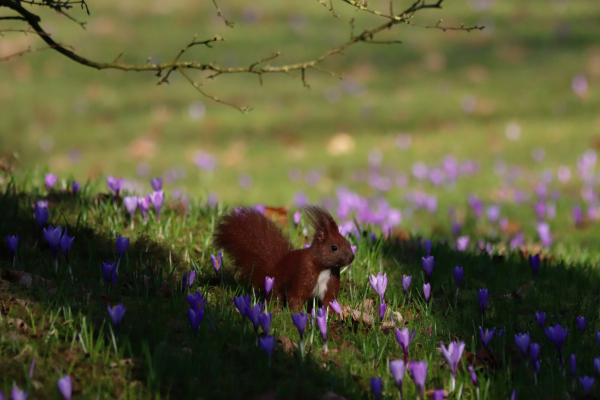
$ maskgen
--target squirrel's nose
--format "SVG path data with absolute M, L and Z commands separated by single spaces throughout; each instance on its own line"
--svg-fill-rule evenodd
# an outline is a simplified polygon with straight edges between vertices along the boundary
M 354 261 L 355 257 L 354 254 L 351 254 L 349 260 L 348 264 L 350 264 Z

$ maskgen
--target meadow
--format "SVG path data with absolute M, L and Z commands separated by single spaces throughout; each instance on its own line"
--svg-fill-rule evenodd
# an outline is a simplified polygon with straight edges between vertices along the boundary
M 177 74 L 162 86 L 152 74 L 89 70 L 47 50 L 1 62 L 0 103 L 6 111 L 0 121 L 0 339 L 0 391 L 7 397 L 16 386 L 35 399 L 60 399 L 57 381 L 69 375 L 74 398 L 327 399 L 376 398 L 372 379 L 382 378 L 382 398 L 415 398 L 420 395 L 407 364 L 402 393 L 390 371 L 391 360 L 426 362 L 425 392 L 457 399 L 593 398 L 599 394 L 591 378 L 600 375 L 598 236 L 597 150 L 600 131 L 600 59 L 598 10 L 593 3 L 494 1 L 445 2 L 443 10 L 427 10 L 414 16 L 417 24 L 486 25 L 484 31 L 456 32 L 401 25 L 382 37 L 404 42 L 397 45 L 357 45 L 325 63 L 326 68 L 344 74 L 343 80 L 313 71 L 307 77 L 310 89 L 288 75 L 265 75 L 262 87 L 255 76 L 221 76 L 206 85 L 207 92 L 254 109 L 247 115 L 203 97 Z M 351 18 L 358 30 L 381 23 L 377 17 L 334 2 L 336 17 L 319 3 L 258 1 L 249 5 L 218 3 L 235 28 L 226 27 L 210 2 L 173 1 L 168 3 L 129 0 L 92 4 L 87 30 L 50 12 L 43 18 L 52 36 L 95 59 L 142 63 L 149 57 L 168 61 L 196 34 L 203 39 L 218 34 L 228 39 L 189 55 L 231 66 L 247 64 L 281 50 L 280 63 L 311 59 L 349 37 Z M 219 217 L 239 205 L 253 206 L 279 221 L 298 247 L 310 242 L 313 232 L 302 215 L 296 228 L 293 215 L 306 203 L 321 204 L 331 211 L 356 251 L 351 268 L 343 272 L 339 302 L 342 310 L 327 319 L 327 352 L 317 322 L 308 317 L 302 353 L 296 345 L 301 337 L 286 306 L 267 304 L 273 318 L 267 330 L 240 314 L 233 297 L 250 296 L 250 305 L 264 304 L 264 295 L 238 279 L 226 255 L 217 270 L 210 258 L 219 251 L 210 240 Z M 157 193 L 149 179 L 160 177 L 165 198 L 159 215 L 147 199 L 147 219 L 124 198 Z M 40 44 L 32 35 L 6 34 L 0 41 L 0 57 Z M 454 384 L 440 343 L 465 342 Z M 199 292 L 205 301 L 198 330 L 192 329 L 189 295 Z M 65 229 L 68 258 L 52 244 L 51 227 Z M 395 331 L 406 328 L 416 333 L 405 357 Z M 388 278 L 385 295 L 378 294 L 368 279 L 382 272 Z M 120 324 L 109 315 L 120 303 L 126 308 Z M 432 240 L 433 271 L 429 278 L 427 252 L 428 240 Z M 269 336 L 278 343 L 270 356 L 264 350 Z M 479 328 L 495 332 L 485 346 Z M 115 194 L 113 177 L 124 178 L 122 190 Z M 457 288 L 454 269 L 459 265 L 465 273 Z M 540 254 L 540 269 L 533 268 L 529 257 Z M 128 248 L 117 247 L 118 236 L 129 238 Z M 568 327 L 564 344 L 553 334 Z M 388 2 L 370 2 L 373 8 L 387 10 Z M 424 286 L 429 281 L 431 298 L 426 302 Z M 490 296 L 482 309 L 482 288 Z M 379 306 L 386 303 L 386 313 L 380 319 Z M 405 294 L 405 276 L 413 277 Z

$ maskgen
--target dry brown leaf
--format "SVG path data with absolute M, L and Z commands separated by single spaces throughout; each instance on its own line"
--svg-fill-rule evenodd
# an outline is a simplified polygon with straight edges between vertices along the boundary
M 278 336 L 277 341 L 283 345 L 283 349 L 285 353 L 290 354 L 294 353 L 294 352 L 298 347 L 298 345 L 290 340 L 290 339 L 284 336 Z
M 25 322 L 19 318 L 9 318 L 8 321 L 8 325 L 10 326 L 14 326 L 18 329 L 23 333 L 28 333 L 29 328 Z
M 362 319 L 362 322 L 369 325 L 373 323 L 373 318 L 369 315 L 365 313 L 362 313 L 358 310 L 354 310 L 352 313 L 352 317 L 354 321 L 360 322 Z
M 27 272 L 12 270 L 8 270 L 4 276 L 8 281 L 13 282 L 18 282 L 29 287 L 34 282 L 39 283 L 47 287 L 51 287 L 55 285 L 52 280 L 47 280 L 37 275 L 32 275 Z
M 434 389 L 430 389 L 426 391 L 426 397 L 433 397 L 435 391 Z M 443 390 L 444 394 L 444 398 L 448 397 L 450 393 L 448 390 Z
M 1 304 L 0 311 L 0 313 L 4 315 L 8 315 L 10 307 L 10 305 L 7 306 L 3 301 Z

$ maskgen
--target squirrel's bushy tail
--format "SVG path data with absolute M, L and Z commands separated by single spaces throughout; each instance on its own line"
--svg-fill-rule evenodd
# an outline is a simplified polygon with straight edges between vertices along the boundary
M 222 217 L 213 235 L 213 245 L 223 250 L 241 274 L 242 278 L 250 282 L 257 288 L 264 288 L 265 276 L 272 276 L 276 265 L 285 255 L 292 251 L 293 247 L 289 240 L 285 238 L 282 232 L 272 221 L 253 209 L 245 208 L 236 208 L 230 213 Z

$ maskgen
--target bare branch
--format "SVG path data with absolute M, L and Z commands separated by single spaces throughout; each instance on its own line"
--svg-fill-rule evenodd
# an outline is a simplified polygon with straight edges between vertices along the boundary
M 223 19 L 226 25 L 227 26 L 233 28 L 234 26 L 234 22 L 228 20 L 223 16 L 222 12 L 218 6 L 216 0 L 212 0 L 215 7 L 217 11 L 217 15 Z
M 39 48 L 35 49 L 29 48 L 26 50 L 21 51 L 4 57 L 0 58 L 0 62 L 4 62 L 9 60 L 15 57 L 19 57 L 24 55 L 50 49 L 52 49 L 55 47 L 49 46 Z
M 19 20 L 26 21 L 26 19 L 22 17 L 18 16 L 3 16 L 5 17 L 0 17 L 0 20 Z
M 446 27 L 440 26 L 440 25 L 443 20 L 441 18 L 436 25 L 431 25 L 412 23 L 414 22 L 406 21 L 405 23 L 412 26 L 416 26 L 428 28 L 439 29 L 445 32 L 445 31 L 449 30 L 460 31 L 464 31 L 469 32 L 473 30 L 482 30 L 486 27 L 484 26 L 483 26 L 464 27 L 464 23 L 459 27 Z

